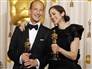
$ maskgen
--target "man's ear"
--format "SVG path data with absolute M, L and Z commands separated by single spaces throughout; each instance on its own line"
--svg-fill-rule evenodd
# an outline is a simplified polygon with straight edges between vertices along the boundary
M 31 10 L 29 8 L 28 13 L 29 17 L 31 14 Z

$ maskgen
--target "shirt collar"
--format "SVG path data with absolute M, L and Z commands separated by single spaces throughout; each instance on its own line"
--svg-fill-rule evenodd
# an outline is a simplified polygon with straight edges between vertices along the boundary
M 38 25 L 38 29 L 39 28 L 41 24 L 42 23 L 38 22 L 34 24 L 32 24 L 31 20 L 29 23 L 30 24 L 34 25 Z

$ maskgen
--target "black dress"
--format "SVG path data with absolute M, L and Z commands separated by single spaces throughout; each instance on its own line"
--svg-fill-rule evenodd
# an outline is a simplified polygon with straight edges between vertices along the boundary
M 55 30 L 58 35 L 57 44 L 64 49 L 68 51 L 70 51 L 70 45 L 72 41 L 73 41 L 75 37 L 77 37 L 81 40 L 82 33 L 84 29 L 81 25 L 73 24 L 71 24 L 71 25 L 64 29 L 57 28 L 59 27 L 57 26 L 52 29 L 52 31 Z M 78 60 L 80 56 L 79 52 L 78 51 L 77 59 L 74 61 L 69 59 L 60 53 L 58 54 L 60 59 L 59 61 L 49 61 L 49 69 L 81 69 L 80 65 L 77 64 Z

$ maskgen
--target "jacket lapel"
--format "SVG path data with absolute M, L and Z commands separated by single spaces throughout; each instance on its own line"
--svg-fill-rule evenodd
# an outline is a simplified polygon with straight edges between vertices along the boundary
M 44 30 L 42 24 L 39 28 L 39 29 L 34 42 L 31 50 L 34 50 L 38 45 L 39 47 L 39 43 L 40 39 L 44 37 L 43 34 L 44 34 Z

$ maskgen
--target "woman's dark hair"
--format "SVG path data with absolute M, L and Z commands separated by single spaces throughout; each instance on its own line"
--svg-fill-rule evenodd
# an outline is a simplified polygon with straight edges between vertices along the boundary
M 62 6 L 58 5 L 53 5 L 55 6 L 50 7 L 49 12 L 50 15 L 50 10 L 53 8 L 59 12 L 61 13 L 64 12 L 65 13 L 63 17 L 66 23 L 67 22 L 70 20 L 70 17 L 66 15 L 66 11 L 65 10 Z

